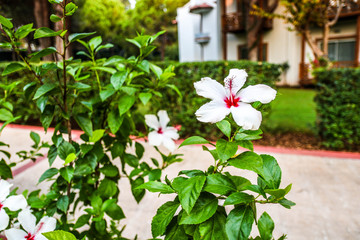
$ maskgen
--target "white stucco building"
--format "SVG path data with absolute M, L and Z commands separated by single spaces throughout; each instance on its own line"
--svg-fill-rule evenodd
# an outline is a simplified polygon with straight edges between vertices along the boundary
M 177 17 L 179 40 L 179 56 L 181 62 L 223 60 L 238 60 L 242 58 L 241 54 L 242 48 L 246 42 L 245 33 L 244 28 L 241 27 L 241 12 L 239 8 L 241 0 L 191 0 L 185 6 L 178 8 Z M 310 48 L 301 37 L 296 32 L 288 30 L 289 26 L 282 20 L 276 18 L 265 28 L 261 37 L 262 54 L 258 58 L 265 61 L 273 63 L 282 63 L 287 62 L 290 67 L 282 78 L 281 84 L 292 86 L 296 86 L 308 79 L 308 71 L 309 63 L 314 59 Z M 329 58 L 338 65 L 343 66 L 359 66 L 360 22 L 360 8 L 359 3 L 355 8 L 342 12 L 337 24 L 331 28 L 329 46 Z M 321 29 L 313 29 L 312 33 L 318 44 L 321 45 Z M 274 13 L 282 13 L 284 9 L 280 3 Z M 271 0 L 262 0 L 266 3 Z

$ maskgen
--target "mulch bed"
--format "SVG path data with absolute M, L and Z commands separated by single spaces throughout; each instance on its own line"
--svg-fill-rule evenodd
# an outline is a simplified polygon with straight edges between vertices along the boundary
M 307 133 L 293 132 L 295 133 L 281 133 L 275 134 L 265 133 L 263 134 L 263 138 L 252 142 L 256 145 L 271 146 L 299 149 L 316 150 L 325 149 L 321 144 L 319 139 L 315 136 L 311 134 Z

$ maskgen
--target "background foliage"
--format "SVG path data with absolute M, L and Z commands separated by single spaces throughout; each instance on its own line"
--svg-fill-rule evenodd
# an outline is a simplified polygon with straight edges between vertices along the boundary
M 318 82 L 317 86 L 318 90 L 315 100 L 317 104 L 317 130 L 319 135 L 322 139 L 325 146 L 330 148 L 339 149 L 359 149 L 360 141 L 360 69 L 348 68 L 320 69 L 315 70 L 314 74 Z

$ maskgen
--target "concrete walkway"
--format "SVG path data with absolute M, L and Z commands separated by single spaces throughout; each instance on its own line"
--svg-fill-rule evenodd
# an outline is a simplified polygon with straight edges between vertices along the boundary
M 273 151 L 269 148 L 259 148 L 259 153 L 271 154 L 277 159 L 282 170 L 282 188 L 292 183 L 293 187 L 287 197 L 298 204 L 290 210 L 286 209 L 279 205 L 259 206 L 258 215 L 262 214 L 265 209 L 275 221 L 275 238 L 280 237 L 283 233 L 287 234 L 289 240 L 356 240 L 360 238 L 360 154 L 344 154 L 342 159 L 340 154 L 321 154 L 317 152 L 302 154 L 297 151 Z M 155 214 L 157 208 L 167 201 L 173 199 L 175 195 L 162 195 L 147 193 L 139 206 L 132 197 L 129 184 L 125 178 L 118 182 L 121 186 L 120 203 L 128 219 L 120 223 L 127 225 L 124 235 L 129 238 L 134 238 L 137 233 L 139 239 L 146 239 L 151 238 L 151 219 Z M 179 170 L 190 169 L 198 169 L 205 170 L 212 163 L 212 159 L 207 152 L 203 152 L 201 146 L 186 146 L 176 152 L 184 154 L 184 161 L 170 166 L 165 172 L 163 176 L 168 175 L 169 179 L 176 177 Z M 37 185 L 38 179 L 48 166 L 47 160 L 45 159 L 32 165 L 22 165 L 15 171 L 17 174 L 12 182 L 19 187 L 19 192 L 28 189 L 34 190 L 40 188 L 45 192 L 49 184 L 45 182 Z M 5 129 L 0 137 L 0 141 L 10 144 L 12 153 L 22 149 L 29 148 L 32 142 L 29 136 L 30 130 L 11 127 Z M 151 147 L 145 144 L 146 149 L 144 159 L 150 161 L 151 157 L 160 159 L 157 152 Z M 239 174 L 253 181 L 257 178 L 254 174 L 230 167 L 228 171 Z M 41 134 L 45 140 L 51 138 L 51 133 L 46 135 Z M 55 161 L 55 165 L 61 166 L 62 161 Z M 294 152 L 298 154 L 290 154 Z

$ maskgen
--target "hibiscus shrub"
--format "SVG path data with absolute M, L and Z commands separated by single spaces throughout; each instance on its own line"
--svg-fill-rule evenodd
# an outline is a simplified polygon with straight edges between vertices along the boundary
M 204 62 L 178 63 L 174 64 L 176 77 L 174 79 L 173 83 L 181 92 L 183 97 L 181 98 L 173 91 L 167 91 L 163 92 L 163 97 L 161 101 L 151 106 L 154 110 L 162 109 L 166 109 L 174 122 L 181 125 L 181 135 L 186 136 L 197 135 L 215 138 L 217 133 L 215 126 L 207 125 L 198 121 L 193 117 L 196 110 L 198 108 L 206 102 L 206 100 L 196 96 L 195 90 L 193 84 L 204 76 L 207 76 L 217 81 L 221 82 L 229 71 L 229 70 L 234 68 L 241 69 L 246 69 L 248 75 L 248 79 L 244 86 L 259 84 L 265 84 L 271 87 L 275 87 L 276 82 L 278 82 L 283 71 L 287 69 L 287 64 L 274 64 L 263 62 L 256 62 L 241 60 L 243 61 L 216 61 Z M 270 109 L 269 106 L 266 106 L 267 113 Z M 162 64 L 158 63 L 160 67 Z
M 11 20 L 0 15 L 0 32 L 4 40 L 0 46 L 10 49 L 18 55 L 22 61 L 7 64 L 1 75 L 6 77 L 12 74 L 29 74 L 30 78 L 25 78 L 21 92 L 26 101 L 23 107 L 27 107 L 30 102 L 38 108 L 38 120 L 47 132 L 50 126 L 54 126 L 51 142 L 45 146 L 40 143 L 40 137 L 34 133 L 29 134 L 35 142 L 33 151 L 28 154 L 22 153 L 19 158 L 35 160 L 38 155 L 36 151 L 43 147 L 49 148 L 47 155 L 49 167 L 41 176 L 38 182 L 50 181 L 48 192 L 42 193 L 38 190 L 25 194 L 29 206 L 38 220 L 43 217 L 56 217 L 56 228 L 72 233 L 78 239 L 123 239 L 120 221 L 126 217 L 117 201 L 122 192 L 117 184 L 120 178 L 128 178 L 134 200 L 139 203 L 144 196 L 145 190 L 137 189 L 146 179 L 159 180 L 162 176 L 163 169 L 173 163 L 181 160 L 178 155 L 163 155 L 162 161 L 144 162 L 144 148 L 142 144 L 133 140 L 130 136 L 143 136 L 143 132 L 139 132 L 134 123 L 140 118 L 145 129 L 145 117 L 136 113 L 139 106 L 149 104 L 167 88 L 178 90 L 168 83 L 174 75 L 172 66 L 163 69 L 145 59 L 156 48 L 152 44 L 163 31 L 153 36 L 141 35 L 127 40 L 138 48 L 139 54 L 126 59 L 119 56 L 98 59 L 96 55 L 104 49 L 112 48 L 113 44 L 102 44 L 102 38 L 94 33 L 68 33 L 67 24 L 68 19 L 78 8 L 71 0 L 49 0 L 49 2 L 64 10 L 51 16 L 51 21 L 57 22 L 61 21 L 63 28 L 56 32 L 48 28 L 34 29 L 32 23 L 16 28 Z M 35 227 L 36 222 L 30 212 L 20 212 L 17 219 L 13 217 L 0 227 L 11 228 L 20 224 L 25 231 L 4 231 L 8 240 L 31 239 L 45 239 L 38 234 L 40 229 L 28 228 L 28 223 Z M 25 37 L 37 39 L 44 38 L 55 38 L 62 43 L 63 49 L 50 47 L 23 57 L 20 50 L 21 42 Z M 6 122 L 3 126 L 16 120 L 19 113 L 13 110 L 17 103 L 10 103 L 8 96 L 14 86 L 19 86 L 22 79 L 3 86 L 4 91 L 0 103 L 0 114 Z M 77 53 L 86 57 L 88 61 L 75 60 L 67 57 L 66 50 L 76 42 L 84 46 L 84 51 Z M 6 159 L 0 162 L 0 179 L 12 178 L 11 166 Z M 40 62 L 41 58 L 48 55 L 56 56 L 54 62 Z M 73 135 L 75 123 L 83 132 L 79 139 Z M 4 201 L 5 194 L 0 185 L 0 201 Z M 170 129 L 172 139 L 177 137 L 175 129 Z M 33 221 L 22 221 L 22 216 L 33 219 Z M 0 214 L 4 215 L 4 209 L 0 203 Z M 168 133 L 168 128 L 157 132 Z M 6 204 L 6 208 L 12 211 L 11 205 Z M 45 229 L 50 232 L 54 227 Z M 7 146 L 0 142 L 1 147 Z M 25 232 L 32 235 L 24 236 Z M 130 148 L 135 147 L 135 153 Z M 40 220 L 39 226 L 43 226 Z
M 350 68 L 335 69 L 318 69 L 314 72 L 317 83 L 317 87 L 318 91 L 315 100 L 317 107 L 317 131 L 322 140 L 324 146 L 335 149 L 343 149 L 354 150 L 359 149 L 360 143 L 360 69 Z

